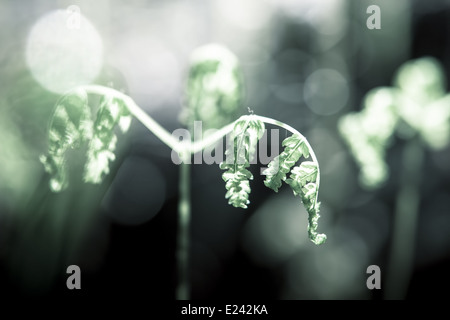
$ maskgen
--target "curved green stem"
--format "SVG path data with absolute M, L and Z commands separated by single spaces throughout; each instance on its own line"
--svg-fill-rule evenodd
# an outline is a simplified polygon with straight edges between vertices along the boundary
M 86 85 L 79 88 L 86 90 L 89 93 L 101 95 L 111 95 L 123 100 L 132 115 L 169 147 L 175 151 L 181 154 L 187 151 L 192 154 L 196 153 L 217 142 L 233 130 L 235 122 L 229 124 L 225 126 L 209 136 L 199 141 L 191 142 L 192 143 L 181 142 L 174 138 L 166 129 L 161 126 L 150 116 L 137 105 L 131 97 L 123 93 L 112 88 L 96 85 Z M 299 136 L 303 139 L 310 152 L 313 162 L 318 163 L 315 153 L 307 140 L 301 133 L 292 127 L 282 122 L 266 117 L 255 115 L 251 115 L 254 119 L 283 128 L 290 132 Z M 319 187 L 320 179 L 320 172 L 318 172 L 317 184 Z
M 176 151 L 180 151 L 180 142 L 171 135 L 166 129 L 161 126 L 151 117 L 137 105 L 131 97 L 123 93 L 112 88 L 102 86 L 98 85 L 87 85 L 80 88 L 86 90 L 86 92 L 101 95 L 106 95 L 113 96 L 117 98 L 122 99 L 125 103 L 131 114 L 137 119 L 148 129 L 163 142 L 172 149 Z

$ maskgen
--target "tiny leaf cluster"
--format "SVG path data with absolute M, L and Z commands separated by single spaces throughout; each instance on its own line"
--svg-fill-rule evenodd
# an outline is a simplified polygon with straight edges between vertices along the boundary
M 416 136 L 427 146 L 435 150 L 443 149 L 450 141 L 450 95 L 445 92 L 445 78 L 442 65 L 435 59 L 430 57 L 424 57 L 419 59 L 408 61 L 399 68 L 394 77 L 394 86 L 376 88 L 368 92 L 363 101 L 363 110 L 344 115 L 339 121 L 338 128 L 360 168 L 360 180 L 363 186 L 370 188 L 376 188 L 387 180 L 389 170 L 385 161 L 386 150 L 390 145 L 396 132 L 400 137 L 408 139 Z
M 114 131 L 117 124 L 124 133 L 128 130 L 131 120 L 131 116 L 122 100 L 107 96 L 103 97 L 93 122 L 87 93 L 81 89 L 77 89 L 63 96 L 57 103 L 50 122 L 48 141 L 48 154 L 39 156 L 46 170 L 51 175 L 50 182 L 51 191 L 58 192 L 67 188 L 68 182 L 66 163 L 66 152 L 71 149 L 78 149 L 84 143 L 88 143 L 87 154 L 87 159 L 85 164 L 83 177 L 85 182 L 97 184 L 101 182 L 103 177 L 109 173 L 109 163 L 115 160 L 114 152 L 116 147 L 117 138 Z

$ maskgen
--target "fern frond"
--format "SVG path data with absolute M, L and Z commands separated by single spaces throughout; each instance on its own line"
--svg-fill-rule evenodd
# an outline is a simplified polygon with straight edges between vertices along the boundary
M 263 121 L 255 120 L 251 115 L 241 117 L 236 123 L 234 127 L 232 143 L 226 151 L 226 161 L 220 164 L 220 168 L 227 171 L 223 173 L 222 177 L 226 183 L 227 192 L 225 196 L 234 207 L 240 207 L 245 209 L 249 203 L 248 199 L 250 190 L 249 180 L 254 179 L 250 171 L 246 169 L 250 166 L 250 160 L 256 149 L 257 143 L 264 133 L 265 127 Z
M 292 169 L 289 179 L 285 182 L 290 185 L 295 195 L 299 195 L 308 213 L 308 233 L 311 241 L 317 244 L 323 244 L 326 240 L 326 235 L 317 233 L 320 205 L 317 201 L 318 197 L 318 167 L 315 162 L 305 161 L 298 166 Z
M 186 105 L 181 116 L 183 122 L 190 126 L 195 121 L 202 121 L 203 129 L 219 128 L 237 119 L 241 111 L 242 102 L 244 97 L 244 90 L 242 69 L 236 56 L 228 49 L 221 45 L 212 43 L 198 48 L 192 53 L 186 91 Z
M 91 118 L 91 113 L 88 103 L 88 96 L 85 90 L 76 90 L 64 96 L 58 101 L 50 123 L 48 149 L 48 155 L 41 155 L 40 159 L 46 170 L 51 176 L 50 181 L 50 187 L 52 191 L 57 192 L 64 190 L 68 185 L 65 154 L 68 150 L 80 147 L 81 143 L 89 141 L 87 156 L 87 161 L 85 165 L 84 180 L 91 183 L 100 183 L 104 175 L 109 173 L 109 163 L 115 159 L 114 151 L 117 139 L 114 129 L 118 124 L 123 133 L 127 131 L 131 121 L 131 115 L 122 100 L 106 96 L 102 99 L 94 124 Z
M 113 131 L 118 124 L 123 133 L 128 130 L 131 120 L 131 116 L 128 111 L 122 100 L 116 98 L 105 96 L 100 105 L 94 125 L 93 136 L 88 148 L 87 157 L 87 161 L 85 166 L 84 181 L 96 184 L 101 182 L 104 176 L 110 172 L 109 163 L 115 160 L 114 152 L 116 147 L 117 137 Z
M 295 196 L 300 196 L 302 202 L 308 213 L 308 231 L 311 241 L 316 244 L 323 244 L 326 240 L 326 235 L 317 233 L 320 205 L 317 201 L 319 188 L 318 182 L 319 172 L 318 164 L 313 156 L 313 161 L 304 161 L 298 166 L 294 167 L 301 157 L 309 158 L 311 152 L 305 139 L 297 133 L 284 140 L 282 144 L 284 148 L 283 152 L 272 160 L 265 171 L 266 178 L 263 184 L 277 192 L 284 181 L 290 186 Z M 289 179 L 286 178 L 290 171 Z
M 89 140 L 92 135 L 92 122 L 90 112 L 88 105 L 88 97 L 86 92 L 82 90 L 78 90 L 64 96 L 57 102 L 55 110 L 51 120 L 49 130 L 48 155 L 41 155 L 40 159 L 44 166 L 46 171 L 51 175 L 50 184 L 51 191 L 58 192 L 66 188 L 68 183 L 67 179 L 65 153 L 70 149 L 79 147 L 81 142 Z
M 286 176 L 294 165 L 300 159 L 303 154 L 305 158 L 309 158 L 309 150 L 305 143 L 299 135 L 292 135 L 284 140 L 282 144 L 285 147 L 283 152 L 272 160 L 269 164 L 267 169 L 262 173 L 266 175 L 264 183 L 266 186 L 272 189 L 277 193 L 282 184 L 282 181 L 286 181 Z

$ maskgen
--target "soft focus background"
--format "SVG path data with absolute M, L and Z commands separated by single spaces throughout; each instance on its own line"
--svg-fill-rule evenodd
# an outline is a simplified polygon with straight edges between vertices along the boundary
M 445 67 L 446 77 L 450 80 L 450 3 L 445 0 L 423 1 L 393 0 L 220 0 L 146 1 L 142 0 L 56 1 L 10 1 L 0 0 L 0 295 L 5 296 L 36 295 L 50 297 L 74 294 L 66 288 L 66 266 L 75 264 L 81 267 L 81 295 L 91 297 L 142 297 L 173 300 L 176 281 L 175 254 L 178 190 L 178 167 L 171 161 L 170 150 L 134 119 L 130 133 L 119 136 L 117 155 L 110 174 L 100 186 L 82 184 L 80 177 L 82 168 L 73 160 L 69 189 L 59 194 L 50 193 L 48 186 L 48 177 L 39 161 L 39 155 L 46 152 L 48 123 L 55 103 L 61 93 L 79 83 L 96 83 L 123 90 L 170 132 L 180 127 L 179 114 L 185 99 L 185 88 L 190 52 L 203 44 L 217 42 L 227 46 L 237 55 L 243 68 L 246 96 L 242 114 L 250 107 L 256 114 L 274 118 L 295 127 L 308 138 L 318 157 L 322 174 L 319 198 L 322 203 L 319 231 L 328 234 L 327 244 L 316 246 L 307 239 L 307 213 L 286 185 L 278 194 L 265 187 L 257 165 L 252 169 L 255 177 L 247 211 L 227 205 L 222 172 L 217 165 L 192 165 L 192 189 L 191 264 L 192 298 L 256 299 L 381 299 L 384 295 L 395 200 L 399 183 L 400 156 L 403 141 L 398 137 L 388 150 L 387 162 L 391 172 L 387 185 L 369 192 L 359 185 L 357 166 L 337 131 L 337 121 L 346 113 L 360 110 L 363 96 L 375 86 L 390 86 L 394 72 L 404 61 L 427 55 L 436 57 Z M 420 198 L 420 210 L 413 269 L 406 298 L 425 299 L 444 297 L 441 291 L 449 287 L 450 244 L 450 146 L 440 151 L 426 150 Z M 78 36 L 69 40 L 66 28 L 59 29 L 54 10 L 64 10 L 80 8 L 82 17 Z M 366 267 L 379 264 L 382 274 L 382 289 L 370 291 L 366 286 Z M 368 30 L 366 8 L 373 3 L 381 7 L 381 30 Z

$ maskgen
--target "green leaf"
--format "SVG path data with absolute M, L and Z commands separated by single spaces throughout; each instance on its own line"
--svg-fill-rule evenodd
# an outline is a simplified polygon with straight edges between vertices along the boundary
M 316 163 L 309 161 L 304 161 L 298 166 L 293 168 L 291 172 L 290 178 L 286 180 L 286 183 L 290 185 L 295 195 L 300 195 L 304 193 L 304 188 L 308 184 L 306 183 L 311 182 L 315 183 L 317 179 L 318 169 Z
M 416 101 L 420 106 L 424 106 L 431 102 L 441 98 L 445 95 L 446 80 L 443 66 L 438 60 L 432 57 L 424 57 L 422 58 L 408 61 L 403 64 L 397 71 L 394 78 L 394 84 L 399 88 L 414 101 Z
M 359 177 L 362 184 L 369 189 L 378 187 L 387 180 L 389 171 L 385 161 L 385 153 L 392 140 L 396 128 L 399 124 L 399 117 L 395 106 L 402 100 L 398 89 L 387 88 L 383 88 L 372 89 L 364 98 L 364 107 L 362 111 L 347 114 L 339 120 L 338 127 L 340 133 L 349 148 L 355 160 L 361 169 Z M 410 112 L 414 109 L 412 104 L 408 105 Z
M 319 210 L 320 212 L 320 203 L 316 203 L 314 207 L 314 209 L 308 210 L 308 233 L 311 240 L 311 241 L 317 245 L 323 244 L 326 241 L 327 237 L 325 234 L 320 234 L 317 232 L 318 226 L 318 221 L 320 217 Z
M 282 144 L 285 147 L 283 152 L 272 160 L 269 164 L 267 169 L 262 173 L 266 175 L 264 183 L 266 186 L 272 189 L 277 193 L 282 184 L 282 181 L 286 181 L 286 174 L 288 174 L 290 170 L 300 158 L 303 154 L 305 158 L 309 158 L 309 150 L 307 146 L 299 135 L 292 135 L 284 140 Z
M 242 117 L 236 121 L 233 132 L 232 143 L 226 151 L 226 161 L 221 163 L 220 168 L 227 171 L 223 173 L 222 177 L 226 184 L 227 191 L 225 198 L 229 200 L 228 203 L 236 207 L 246 208 L 249 203 L 248 197 L 251 190 L 249 180 L 253 179 L 253 175 L 247 169 L 250 165 L 250 160 L 256 150 L 257 143 L 264 133 L 265 128 L 263 122 L 256 120 L 250 115 Z
M 68 185 L 66 162 L 66 153 L 69 149 L 78 148 L 84 142 L 89 142 L 87 153 L 87 161 L 85 165 L 84 180 L 91 183 L 100 183 L 104 175 L 109 173 L 109 163 L 115 159 L 114 153 L 117 138 L 113 131 L 117 124 L 123 132 L 127 131 L 131 121 L 131 116 L 123 101 L 112 97 L 103 97 L 94 123 L 92 122 L 87 93 L 83 90 L 76 90 L 64 96 L 58 101 L 50 123 L 49 131 L 48 154 L 39 156 L 46 170 L 51 176 L 50 185 L 51 191 L 58 192 L 64 190 Z
M 311 241 L 316 244 L 323 244 L 326 240 L 326 235 L 317 233 L 319 215 L 318 190 L 318 177 L 319 171 L 317 162 L 311 161 L 304 161 L 298 166 L 294 167 L 302 155 L 308 159 L 310 155 L 310 151 L 307 144 L 301 136 L 297 134 L 289 137 L 284 140 L 282 144 L 284 148 L 283 152 L 272 160 L 263 174 L 266 174 L 265 185 L 277 192 L 284 180 L 290 186 L 295 196 L 300 196 L 302 202 L 308 213 L 308 231 Z M 289 178 L 287 180 L 287 174 L 290 172 Z
M 44 166 L 46 171 L 51 175 L 50 184 L 51 191 L 57 192 L 61 191 L 67 187 L 68 183 L 67 178 L 65 154 L 70 148 L 78 148 L 81 142 L 89 140 L 92 135 L 92 124 L 87 94 L 84 90 L 78 90 L 64 96 L 58 101 L 49 126 L 48 155 L 41 155 L 40 159 Z
M 289 179 L 285 182 L 290 185 L 295 195 L 299 195 L 308 213 L 308 231 L 311 241 L 317 244 L 323 244 L 326 240 L 326 235 L 317 233 L 320 205 L 317 201 L 318 197 L 318 167 L 316 163 L 309 161 L 305 161 L 298 166 L 292 169 Z
M 445 74 L 439 61 L 431 57 L 422 58 L 408 61 L 401 66 L 394 75 L 394 87 L 379 87 L 371 90 L 364 96 L 364 108 L 359 112 L 355 112 L 345 115 L 339 120 L 338 127 L 339 131 L 349 148 L 353 157 L 360 168 L 360 180 L 363 186 L 370 189 L 379 187 L 389 178 L 389 168 L 384 157 L 396 133 L 404 139 L 411 139 L 418 134 L 428 146 L 434 149 L 440 149 L 446 146 L 450 140 L 450 112 L 448 106 L 450 99 L 445 94 Z
M 131 120 L 131 116 L 123 101 L 119 99 L 111 97 L 104 97 L 101 102 L 94 125 L 94 129 L 93 136 L 88 148 L 87 157 L 87 161 L 85 166 L 84 181 L 97 184 L 101 182 L 104 176 L 110 172 L 109 163 L 115 160 L 114 152 L 116 147 L 117 137 L 113 131 L 118 124 L 123 133 L 128 130 Z

